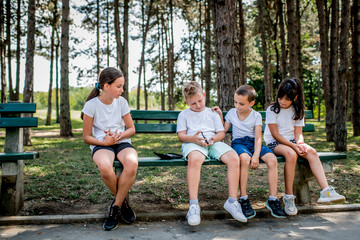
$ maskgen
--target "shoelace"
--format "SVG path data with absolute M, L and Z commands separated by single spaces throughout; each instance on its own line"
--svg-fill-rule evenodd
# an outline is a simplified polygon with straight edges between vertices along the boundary
M 280 203 L 279 201 L 274 201 L 274 205 L 275 209 L 280 209 L 281 208 Z
M 294 204 L 295 197 L 291 197 L 289 198 L 285 198 L 286 203 L 290 205 Z
M 110 211 L 109 217 L 114 217 L 112 218 L 117 219 L 118 216 L 119 215 L 114 212 L 114 207 L 112 207 L 111 206 Z
M 245 200 L 242 202 L 245 209 L 250 209 L 250 205 L 249 201 Z
M 191 215 L 197 214 L 198 210 L 199 209 L 195 207 L 197 206 L 191 206 L 190 209 L 189 214 L 190 212 L 190 216 Z

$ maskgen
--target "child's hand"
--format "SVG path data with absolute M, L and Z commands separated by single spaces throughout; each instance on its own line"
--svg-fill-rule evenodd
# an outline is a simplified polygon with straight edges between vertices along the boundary
M 193 143 L 194 143 L 201 146 L 206 147 L 209 145 L 205 142 L 206 139 L 202 137 L 201 136 L 202 132 L 200 131 L 199 131 L 194 135 L 194 139 Z
M 209 142 L 208 146 L 210 146 L 214 144 L 214 138 L 212 137 L 207 141 Z
M 307 153 L 307 149 L 308 149 L 306 144 L 304 143 L 299 143 L 301 144 L 297 144 L 299 150 L 301 150 L 301 152 L 306 153 Z
M 259 158 L 255 156 L 252 156 L 250 163 L 250 169 L 257 169 L 259 166 Z
M 115 131 L 113 134 L 110 129 L 108 130 L 104 130 L 104 134 L 105 132 L 106 134 L 104 138 L 104 143 L 108 145 L 105 146 L 113 145 L 119 142 L 122 137 L 122 132 L 119 132 L 118 134 L 118 130 L 115 130 Z
M 212 106 L 212 111 L 216 111 L 220 116 L 222 116 L 222 112 L 219 106 L 214 106 L 213 108 Z
M 303 156 L 307 155 L 305 154 L 307 153 L 303 151 L 303 148 L 295 144 L 296 147 L 294 149 L 298 155 Z

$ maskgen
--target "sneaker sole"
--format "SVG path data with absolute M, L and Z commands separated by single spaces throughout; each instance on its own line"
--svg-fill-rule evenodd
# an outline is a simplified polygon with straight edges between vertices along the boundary
M 105 222 L 103 225 L 103 229 L 106 231 L 110 231 L 114 230 L 118 228 L 118 225 L 115 225 L 117 226 L 111 229 L 105 229 L 105 228 L 104 224 L 105 226 Z
M 256 216 L 256 212 L 254 210 L 254 214 L 250 216 L 245 216 L 245 213 L 244 216 L 248 219 L 250 219 L 255 217 Z
M 244 215 L 245 219 L 238 219 L 233 216 L 228 209 L 224 206 L 224 209 L 235 219 L 240 222 L 246 223 L 247 221 L 247 219 Z
M 342 198 L 338 199 L 331 199 L 324 201 L 319 201 L 318 199 L 317 203 L 320 204 L 329 205 L 333 203 L 341 203 L 345 201 L 345 198 Z
M 267 202 L 266 201 L 266 206 L 270 211 L 272 216 L 276 217 L 277 218 L 286 218 L 286 216 L 280 216 L 273 213 L 273 211 L 270 206 L 269 206 Z

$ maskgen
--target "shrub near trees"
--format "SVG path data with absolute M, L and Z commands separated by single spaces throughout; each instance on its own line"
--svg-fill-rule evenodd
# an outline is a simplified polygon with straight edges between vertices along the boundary
M 335 148 L 342 151 L 346 150 L 346 119 L 351 116 L 355 135 L 360 135 L 359 116 L 359 63 L 360 53 L 359 0 L 304 1 L 300 0 L 259 0 L 255 1 L 223 0 L 176 1 L 172 0 L 147 1 L 91 0 L 84 1 L 64 0 L 25 0 L 7 1 L 0 3 L 0 43 L 2 101 L 18 99 L 18 77 L 13 78 L 11 68 L 11 60 L 15 55 L 18 68 L 21 56 L 26 59 L 26 72 L 25 77 L 24 100 L 30 102 L 34 98 L 32 79 L 34 67 L 31 63 L 36 53 L 50 60 L 49 67 L 48 121 L 51 117 L 53 82 L 61 87 L 60 96 L 54 99 L 60 99 L 61 104 L 55 104 L 57 111 L 62 106 L 59 114 L 62 136 L 72 135 L 69 108 L 70 104 L 81 105 L 70 100 L 68 81 L 69 69 L 79 72 L 79 83 L 83 80 L 96 79 L 99 71 L 113 62 L 123 71 L 127 80 L 129 71 L 129 38 L 141 42 L 142 50 L 139 59 L 138 68 L 135 72 L 138 82 L 134 107 L 148 109 L 151 103 L 150 98 L 158 96 L 162 110 L 173 109 L 182 104 L 181 90 L 183 83 L 192 80 L 199 81 L 206 92 L 206 105 L 215 100 L 225 111 L 233 106 L 232 92 L 240 85 L 246 83 L 254 85 L 259 94 L 257 108 L 262 109 L 273 100 L 274 92 L 282 78 L 295 76 L 303 81 L 307 108 L 324 115 L 321 106 L 324 100 L 326 113 L 326 132 L 328 141 L 336 141 Z M 82 40 L 91 38 L 86 36 L 82 39 L 76 37 L 71 30 L 75 26 L 69 14 L 70 7 L 84 16 L 81 26 L 95 41 L 83 48 Z M 81 69 L 77 65 L 77 56 L 86 56 L 94 62 L 86 69 Z M 175 38 L 180 23 L 185 23 L 187 28 L 179 39 Z M 127 84 L 123 96 L 129 100 L 129 89 Z M 19 8 L 28 9 L 23 15 L 19 14 Z M 21 41 L 26 42 L 25 47 L 19 48 Z M 59 95 L 59 86 L 54 93 Z

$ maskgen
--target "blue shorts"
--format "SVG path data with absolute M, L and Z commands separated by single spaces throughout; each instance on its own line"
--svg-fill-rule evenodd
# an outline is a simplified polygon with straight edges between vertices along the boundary
M 121 143 L 109 146 L 95 146 L 95 147 L 92 152 L 92 157 L 95 153 L 95 152 L 101 149 L 106 149 L 113 152 L 115 155 L 114 161 L 117 157 L 117 154 L 123 150 L 123 149 L 127 148 L 131 148 L 135 149 L 130 143 L 126 142 L 123 143 Z
M 247 136 L 243 138 L 238 138 L 233 140 L 231 144 L 231 147 L 236 151 L 239 156 L 243 153 L 247 153 L 248 155 L 253 156 L 254 151 L 255 139 L 250 137 L 247 137 Z M 269 153 L 273 153 L 269 148 L 263 145 L 262 145 L 260 153 L 260 158 L 266 154 Z

